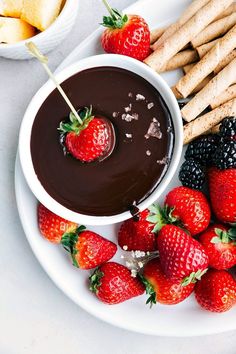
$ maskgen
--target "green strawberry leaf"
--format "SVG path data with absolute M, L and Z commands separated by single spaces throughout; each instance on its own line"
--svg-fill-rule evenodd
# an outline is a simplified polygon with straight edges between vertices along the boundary
M 79 267 L 79 266 L 75 257 L 78 251 L 75 247 L 75 245 L 78 240 L 79 235 L 85 230 L 86 230 L 86 227 L 82 225 L 81 225 L 73 232 L 69 232 L 64 234 L 61 240 L 61 243 L 65 250 L 71 254 L 72 262 L 74 266 Z
M 69 121 L 67 122 L 61 121 L 58 130 L 62 133 L 66 133 L 73 132 L 78 135 L 82 130 L 86 129 L 94 117 L 92 114 L 92 106 L 88 107 L 83 107 L 85 108 L 78 110 L 78 114 L 83 123 L 82 126 L 80 123 L 77 118 L 72 111 L 71 113 L 70 111 L 69 117 Z
M 227 231 L 226 230 L 222 230 L 217 228 L 214 229 L 216 230 L 214 230 L 217 236 L 212 238 L 211 242 L 214 243 L 218 243 L 220 242 L 225 243 L 229 243 L 231 241 L 236 241 L 236 228 L 232 228 Z
M 153 286 L 145 277 L 140 274 L 138 274 L 138 277 L 140 280 L 144 285 L 146 290 L 146 294 L 149 295 L 148 300 L 147 298 L 146 304 L 150 304 L 150 308 L 152 308 L 153 305 L 156 304 L 156 293 Z
M 228 230 L 228 235 L 231 240 L 236 240 L 236 228 L 232 228 Z
M 222 243 L 221 242 L 221 241 L 220 237 L 216 236 L 214 236 L 211 240 L 210 242 L 214 244 Z
M 169 208 L 168 206 L 164 206 L 162 209 L 158 204 L 154 204 L 149 207 L 150 214 L 147 218 L 147 220 L 155 225 L 152 231 L 154 233 L 160 231 L 163 226 L 167 224 L 179 224 L 179 220 L 174 216 L 173 215 L 174 208 Z
M 104 16 L 103 19 L 103 23 L 100 24 L 104 26 L 105 27 L 115 29 L 122 29 L 124 26 L 128 21 L 128 17 L 126 14 L 124 15 L 116 9 L 111 8 L 107 3 L 106 5 L 110 14 L 110 16 Z
M 188 276 L 183 279 L 181 283 L 181 284 L 183 287 L 187 286 L 192 283 L 196 283 L 198 281 L 196 280 L 201 280 L 201 278 L 208 270 L 208 268 L 206 268 L 206 269 L 202 271 L 203 270 L 198 270 L 197 272 L 193 272 Z
M 97 293 L 101 284 L 101 279 L 104 275 L 104 273 L 99 270 L 101 269 L 97 268 L 95 270 L 89 278 L 89 284 L 90 282 L 89 290 L 95 293 Z

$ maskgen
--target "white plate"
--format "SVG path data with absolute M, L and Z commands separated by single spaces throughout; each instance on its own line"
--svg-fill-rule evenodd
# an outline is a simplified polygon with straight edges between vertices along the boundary
M 36 209 L 37 201 L 29 189 L 23 176 L 18 158 L 17 157 L 15 172 L 15 183 L 17 202 L 21 221 L 27 238 L 36 256 L 44 269 L 59 288 L 76 303 L 88 312 L 101 319 L 114 325 L 130 330 L 146 334 L 166 336 L 193 336 L 211 334 L 236 329 L 236 307 L 226 314 L 212 314 L 201 309 L 192 296 L 179 305 L 169 306 L 157 305 L 150 310 L 145 304 L 146 297 L 142 296 L 131 300 L 119 305 L 110 306 L 102 304 L 87 288 L 88 272 L 79 270 L 72 267 L 68 256 L 61 247 L 52 245 L 43 239 L 38 230 Z M 151 27 L 164 25 L 177 17 L 190 0 L 166 0 L 162 2 L 154 0 L 141 0 L 127 9 L 131 13 L 138 13 L 146 19 Z M 84 57 L 97 54 L 101 52 L 99 41 L 101 30 L 100 28 L 78 46 L 61 65 L 58 69 L 59 70 Z M 89 228 L 112 240 L 116 240 L 118 225 L 112 225 L 104 227 L 91 227 Z M 172 85 L 177 79 L 178 73 L 170 73 L 163 76 Z M 170 189 L 179 184 L 177 175 L 168 188 Z M 120 260 L 119 253 L 115 259 Z

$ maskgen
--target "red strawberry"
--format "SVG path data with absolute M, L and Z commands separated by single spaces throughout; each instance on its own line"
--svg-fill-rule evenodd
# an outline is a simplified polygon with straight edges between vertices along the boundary
M 139 213 L 139 217 L 137 221 L 133 219 L 126 220 L 121 226 L 118 235 L 118 243 L 121 248 L 128 251 L 135 251 L 137 250 L 146 252 L 149 251 L 154 251 L 156 248 L 156 234 L 153 232 L 155 225 L 147 220 L 149 214 L 149 210 L 145 209 L 143 212 Z
M 80 226 L 77 230 L 77 232 L 72 233 L 68 233 L 63 236 L 61 242 L 65 249 L 70 252 L 72 257 L 73 265 L 82 269 L 91 269 L 96 267 L 106 262 L 112 258 L 115 254 L 117 250 L 117 246 L 115 244 L 99 235 L 91 231 L 86 230 L 84 226 Z
M 226 223 L 236 223 L 236 169 L 232 168 L 233 169 L 220 170 L 214 167 L 209 170 L 209 184 L 210 196 L 212 208 L 216 216 L 221 222 Z
M 184 286 L 185 285 L 194 280 L 199 279 L 206 270 L 208 266 L 208 257 L 202 245 L 198 241 L 194 239 L 179 227 L 172 225 L 165 225 L 160 231 L 157 238 L 157 244 L 160 256 L 160 260 L 162 268 L 167 277 L 169 277 L 172 279 L 182 279 L 185 277 L 187 277 L 184 282 Z
M 53 243 L 60 243 L 62 236 L 67 232 L 72 232 L 76 230 L 78 226 L 77 224 L 64 219 L 58 216 L 49 210 L 43 205 L 39 203 L 38 208 L 38 223 L 41 234 L 49 241 Z
M 194 288 L 195 284 L 191 283 L 186 286 L 182 286 L 182 280 L 173 280 L 169 278 L 163 273 L 159 259 L 154 259 L 145 265 L 144 272 L 142 278 L 144 283 L 146 286 L 146 291 L 150 296 L 147 302 L 152 304 L 157 302 L 168 305 L 173 305 L 181 302 L 187 298 L 192 292 Z
M 95 293 L 98 298 L 103 302 L 109 304 L 117 304 L 125 301 L 129 299 L 144 294 L 144 286 L 137 278 L 133 278 L 129 269 L 122 265 L 114 262 L 108 262 L 99 267 L 95 271 L 90 277 L 90 290 Z
M 209 266 L 214 268 L 220 270 L 228 269 L 236 265 L 236 246 L 235 242 L 236 236 L 235 229 L 228 230 L 225 226 L 219 225 L 213 225 L 204 232 L 204 233 L 200 235 L 199 240 L 202 244 L 209 258 Z
M 90 162 L 109 155 L 112 149 L 112 145 L 114 141 L 112 125 L 107 122 L 104 118 L 92 116 L 92 109 L 90 106 L 90 109 L 86 108 L 79 113 L 82 123 L 82 125 L 72 112 L 70 115 L 70 123 L 61 122 L 59 129 L 63 135 L 66 151 L 70 153 L 74 157 L 79 160 L 83 162 Z
M 117 10 L 110 7 L 106 0 L 103 0 L 104 3 L 109 12 L 110 16 L 103 16 L 103 26 L 108 27 L 103 33 L 101 40 L 102 48 L 108 53 L 120 54 L 124 55 L 129 56 L 138 60 L 142 61 L 149 55 L 150 51 L 150 32 L 149 28 L 147 24 L 143 18 L 137 15 L 124 15 Z
M 211 215 L 210 208 L 207 200 L 203 193 L 199 191 L 193 190 L 187 187 L 180 186 L 173 189 L 166 197 L 165 204 L 174 209 L 172 213 L 173 216 L 180 219 L 184 226 L 193 236 L 205 230 L 208 226 L 210 221 Z
M 233 307 L 236 303 L 236 283 L 234 279 L 231 274 L 226 271 L 222 270 L 216 270 L 210 269 L 195 286 L 195 295 L 197 300 L 201 307 L 209 311 L 214 312 L 223 312 L 227 311 Z

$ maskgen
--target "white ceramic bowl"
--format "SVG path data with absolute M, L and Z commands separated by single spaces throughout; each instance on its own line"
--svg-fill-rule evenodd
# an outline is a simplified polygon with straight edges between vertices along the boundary
M 175 173 L 181 156 L 182 148 L 183 134 L 182 121 L 179 108 L 176 100 L 171 90 L 161 77 L 146 65 L 138 61 L 131 58 L 119 55 L 112 55 L 104 54 L 91 57 L 81 60 L 57 74 L 57 79 L 60 83 L 77 73 L 83 70 L 95 67 L 104 66 L 112 66 L 126 69 L 141 76 L 153 85 L 160 93 L 169 108 L 173 122 L 175 134 L 173 153 L 172 158 L 167 171 L 164 177 L 158 186 L 150 196 L 138 206 L 142 211 L 156 201 L 165 190 Z M 75 222 L 90 225 L 104 225 L 121 222 L 131 217 L 129 211 L 113 216 L 109 216 L 99 217 L 80 214 L 70 210 L 60 204 L 51 197 L 42 186 L 35 173 L 32 161 L 30 146 L 31 132 L 33 123 L 36 115 L 39 109 L 45 100 L 55 88 L 54 84 L 49 80 L 35 95 L 28 107 L 22 122 L 19 139 L 19 155 L 24 175 L 30 188 L 35 195 L 37 199 L 49 209 L 58 215 Z
M 68 35 L 72 28 L 75 22 L 79 7 L 79 0 L 66 0 L 65 4 L 61 12 L 57 18 L 52 24 L 49 28 L 42 32 L 27 40 L 23 41 L 13 44 L 0 44 L 0 56 L 12 59 L 19 60 L 28 59 L 32 58 L 31 54 L 26 50 L 25 43 L 30 40 L 31 40 L 37 45 L 41 52 L 45 54 L 57 47 L 63 39 Z

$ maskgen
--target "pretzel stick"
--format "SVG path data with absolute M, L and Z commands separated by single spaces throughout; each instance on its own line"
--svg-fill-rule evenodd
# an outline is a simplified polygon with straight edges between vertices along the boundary
M 186 144 L 190 142 L 200 135 L 201 135 L 208 131 L 213 127 L 222 121 L 225 117 L 230 116 L 235 116 L 236 114 L 236 99 L 234 99 L 230 101 L 208 113 L 200 117 L 189 123 L 184 126 L 184 144 Z
M 214 109 L 228 101 L 233 99 L 236 98 L 236 84 L 233 85 L 229 87 L 223 92 L 213 100 L 212 100 L 210 105 L 212 109 Z
M 162 68 L 159 72 L 162 72 L 174 70 L 178 68 L 182 67 L 187 64 L 191 63 L 196 62 L 199 58 L 197 51 L 188 49 L 189 50 L 185 50 L 178 53 L 172 58 L 167 62 L 166 66 Z
M 234 3 L 230 5 L 227 9 L 218 16 L 215 18 L 215 22 L 216 21 L 222 18 L 232 14 L 234 12 L 236 12 L 236 4 L 234 1 Z
M 198 10 L 207 4 L 210 0 L 194 0 L 190 5 L 184 12 L 181 16 L 178 21 L 169 26 L 162 36 L 161 36 L 155 44 L 153 50 L 157 49 L 157 47 L 163 44 L 166 39 L 172 35 L 177 31 L 194 15 L 195 15 Z
M 171 58 L 176 54 L 188 43 L 210 23 L 214 20 L 214 18 L 228 7 L 233 1 L 231 0 L 212 0 L 203 7 L 189 20 L 176 32 L 170 37 L 166 39 L 164 43 L 155 50 L 149 57 L 144 60 L 144 62 L 158 72 L 162 69 Z
M 156 42 L 157 39 L 161 37 L 161 36 L 164 32 L 166 29 L 166 27 L 162 28 L 158 28 L 151 31 L 150 36 L 150 42 L 152 45 L 155 41 Z
M 236 58 L 236 49 L 234 50 L 225 57 L 218 65 L 215 69 L 214 72 L 214 74 L 217 74 L 227 65 L 235 58 Z
M 179 92 L 184 98 L 188 96 L 200 82 L 212 72 L 213 72 L 221 60 L 225 58 L 236 46 L 236 24 L 225 36 L 221 38 L 213 48 L 188 72 L 185 76 L 180 79 L 176 86 L 176 87 Z
M 230 63 L 216 76 L 186 105 L 181 109 L 182 117 L 188 122 L 189 122 L 196 118 L 209 104 L 211 102 L 225 90 L 231 85 L 236 82 L 236 74 L 235 76 L 236 68 L 236 59 L 235 59 Z
M 211 49 L 215 46 L 218 41 L 218 39 L 217 39 L 215 40 L 214 40 L 208 43 L 202 45 L 196 48 L 197 51 L 200 58 L 202 59 L 210 50 Z
M 195 48 L 200 46 L 223 35 L 231 29 L 236 23 L 236 12 L 224 18 L 214 22 L 209 25 L 192 40 L 191 43 L 192 47 Z

